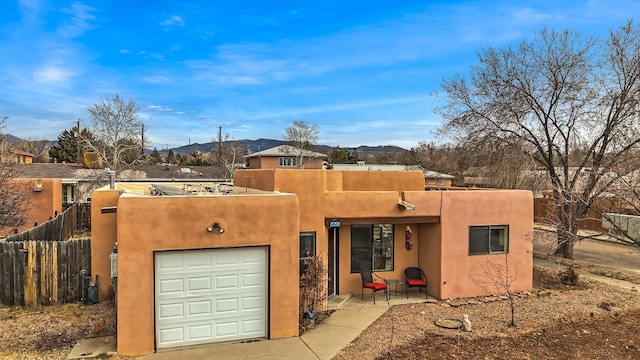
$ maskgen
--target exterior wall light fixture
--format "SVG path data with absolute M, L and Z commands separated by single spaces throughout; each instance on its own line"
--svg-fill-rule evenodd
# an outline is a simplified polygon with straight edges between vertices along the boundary
M 219 222 L 214 222 L 214 223 L 210 225 L 207 229 L 208 232 L 213 232 L 216 228 L 218 233 L 224 233 L 225 229 L 223 228 Z
M 42 192 L 43 188 L 43 183 L 42 179 L 36 179 L 34 182 L 34 192 Z

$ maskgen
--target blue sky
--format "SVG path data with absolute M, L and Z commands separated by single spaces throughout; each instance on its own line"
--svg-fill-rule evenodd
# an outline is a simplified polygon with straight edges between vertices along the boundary
M 136 100 L 150 140 L 158 149 L 213 141 L 219 125 L 233 139 L 283 138 L 284 130 L 295 120 L 304 120 L 320 127 L 319 144 L 347 146 L 370 145 L 394 145 L 410 148 L 422 141 L 431 141 L 441 118 L 432 111 L 438 102 L 432 94 L 440 89 L 440 82 L 456 73 L 466 75 L 480 48 L 516 44 L 544 26 L 553 29 L 575 29 L 586 35 L 604 36 L 634 16 L 640 22 L 640 2 L 608 0 L 576 1 L 347 1 L 266 1 L 98 0 L 90 1 L 2 0 L 0 12 L 0 115 L 9 116 L 6 131 L 21 138 L 54 140 L 63 129 L 70 129 L 78 118 L 85 123 L 91 103 L 116 94 Z

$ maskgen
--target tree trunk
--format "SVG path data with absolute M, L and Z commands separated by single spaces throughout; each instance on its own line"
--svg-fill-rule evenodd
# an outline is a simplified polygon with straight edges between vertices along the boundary
M 573 259 L 573 253 L 575 241 L 570 238 L 565 234 L 558 233 L 558 245 L 554 255 L 561 256 L 568 259 Z

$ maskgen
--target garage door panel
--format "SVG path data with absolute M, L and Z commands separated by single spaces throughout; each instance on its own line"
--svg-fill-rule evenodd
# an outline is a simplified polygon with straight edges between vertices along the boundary
M 159 331 L 159 341 L 165 344 L 170 344 L 181 343 L 185 341 L 184 332 L 184 328 L 182 326 L 178 327 L 166 328 Z
M 192 301 L 188 303 L 188 308 L 189 310 L 188 315 L 191 316 L 198 316 L 203 315 L 207 316 L 211 314 L 212 312 L 212 302 L 209 300 L 205 301 Z
M 179 279 L 166 279 L 159 282 L 159 295 L 172 294 L 177 294 L 184 293 L 185 289 L 184 284 L 184 279 L 177 278 Z
M 231 254 L 228 252 L 225 253 L 224 250 L 222 253 L 216 254 L 214 258 L 216 267 L 218 267 L 222 269 L 238 265 L 240 264 L 240 260 L 236 254 Z
M 265 325 L 265 322 L 260 320 L 247 320 L 242 322 L 243 333 L 254 333 L 256 334 L 261 332 Z
M 170 271 L 179 270 L 184 268 L 184 260 L 182 256 L 175 256 L 173 257 L 168 257 L 158 258 L 156 261 L 156 271 L 159 272 L 166 271 L 164 272 Z
M 223 290 L 238 289 L 239 282 L 238 281 L 238 274 L 222 274 L 224 275 L 219 275 L 215 277 L 215 290 Z
M 188 287 L 187 291 L 191 292 L 198 291 L 210 291 L 212 290 L 211 286 L 212 280 L 211 282 L 211 277 L 207 276 L 208 277 L 189 277 L 188 280 Z
M 214 312 L 216 315 L 221 314 L 228 313 L 232 312 L 237 313 L 238 309 L 238 298 L 236 297 L 231 298 L 217 299 L 215 303 L 215 308 Z
M 241 280 L 243 288 L 244 287 L 264 287 L 264 274 L 262 273 L 245 273 L 241 275 Z
M 242 298 L 242 311 L 259 310 L 263 309 L 265 304 L 264 305 L 264 300 L 262 297 L 256 296 L 246 296 Z
M 158 315 L 159 319 L 163 319 L 181 318 L 185 316 L 184 307 L 184 303 L 172 303 L 170 304 L 163 304 L 158 307 L 159 311 Z
M 227 337 L 225 338 L 233 337 L 237 337 L 239 328 L 237 319 L 236 321 L 219 322 L 215 324 L 215 333 L 216 337 Z
M 158 348 L 163 348 L 262 337 L 266 337 L 267 317 L 267 248 L 241 248 L 229 249 L 179 251 L 156 254 L 156 344 Z
M 191 252 L 189 255 L 185 254 L 187 267 L 190 269 L 196 269 L 204 267 L 211 267 L 213 261 L 211 253 L 205 253 Z
M 200 340 L 206 340 L 211 339 L 213 330 L 211 324 L 202 324 L 204 325 L 188 326 L 189 339 L 197 341 Z

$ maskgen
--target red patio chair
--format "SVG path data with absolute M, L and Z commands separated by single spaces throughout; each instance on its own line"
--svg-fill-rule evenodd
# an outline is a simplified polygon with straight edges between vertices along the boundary
M 425 298 L 427 298 L 427 280 L 426 276 L 423 271 L 423 270 L 417 267 L 409 267 L 405 269 L 405 275 L 406 279 L 405 283 L 405 287 L 407 298 L 409 297 L 408 291 L 410 287 L 419 287 L 420 292 L 424 287 L 425 294 Z
M 362 289 L 362 293 L 361 298 L 364 299 L 364 288 L 373 290 L 371 294 L 375 305 L 375 292 L 380 290 L 384 290 L 385 295 L 385 299 L 388 299 L 387 288 L 387 283 L 378 283 L 374 281 L 373 276 L 374 275 L 379 278 L 381 278 L 370 271 L 361 271 Z

